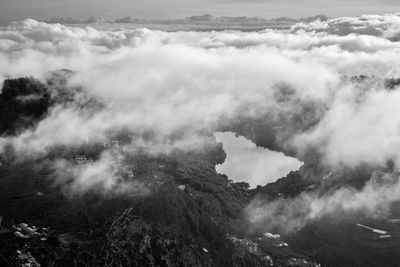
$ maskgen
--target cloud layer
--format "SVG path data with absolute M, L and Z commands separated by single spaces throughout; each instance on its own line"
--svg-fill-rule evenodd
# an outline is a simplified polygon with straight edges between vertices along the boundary
M 44 81 L 54 70 L 69 69 L 75 71 L 67 79 L 66 89 L 81 88 L 72 103 L 55 105 L 38 126 L 14 136 L 0 137 L 0 149 L 11 143 L 19 154 L 29 157 L 45 155 L 55 146 L 73 146 L 85 142 L 102 142 L 112 134 L 123 131 L 129 135 L 130 141 L 127 147 L 130 151 L 145 150 L 149 153 L 167 153 L 175 149 L 196 150 L 210 142 L 210 134 L 235 123 L 252 119 L 261 120 L 271 128 L 282 149 L 292 151 L 302 161 L 311 148 L 319 153 L 321 164 L 334 168 L 345 165 L 353 167 L 363 163 L 379 165 L 390 159 L 400 164 L 398 104 L 400 95 L 396 87 L 391 89 L 385 88 L 385 78 L 400 77 L 400 43 L 396 42 L 400 32 L 398 14 L 335 19 L 294 25 L 290 31 L 267 30 L 256 32 L 225 31 L 219 32 L 167 32 L 144 29 L 95 29 L 91 27 L 69 27 L 59 24 L 49 24 L 29 19 L 13 23 L 0 31 L 0 82 L 7 77 L 33 76 Z M 94 100 L 99 105 L 87 106 L 79 102 L 82 97 Z M 59 88 L 52 86 L 53 94 L 57 95 Z

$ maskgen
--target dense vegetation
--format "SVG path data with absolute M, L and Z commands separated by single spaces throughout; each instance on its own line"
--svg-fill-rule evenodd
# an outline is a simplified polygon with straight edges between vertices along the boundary
M 145 154 L 127 158 L 136 167 L 139 177 L 146 177 L 146 182 L 150 182 L 151 194 L 144 196 L 114 195 L 106 197 L 96 192 L 90 192 L 81 196 L 68 196 L 62 193 L 62 184 L 54 185 L 54 174 L 44 160 L 3 165 L 0 169 L 0 195 L 2 199 L 0 213 L 4 217 L 3 224 L 9 230 L 13 224 L 24 222 L 35 225 L 49 227 L 52 233 L 46 241 L 20 240 L 11 233 L 2 236 L 0 244 L 0 257 L 7 265 L 16 264 L 15 250 L 22 248 L 28 249 L 34 258 L 44 266 L 96 266 L 100 265 L 117 266 L 254 266 L 262 264 L 258 258 L 246 252 L 235 253 L 236 248 L 227 237 L 227 229 L 233 229 L 230 225 L 242 218 L 242 210 L 249 198 L 246 184 L 228 186 L 227 177 L 216 173 L 214 166 L 224 161 L 225 155 L 220 144 L 196 153 L 186 153 L 177 151 L 170 155 L 161 155 L 157 157 L 150 157 Z M 53 104 L 74 100 L 74 92 L 58 90 L 58 94 L 51 93 L 49 87 L 64 86 L 62 75 L 55 75 L 44 84 L 32 78 L 6 79 L 0 97 L 0 134 L 5 135 L 12 135 L 30 127 L 34 127 L 50 111 Z M 83 153 L 95 157 L 103 149 L 101 144 L 87 147 L 60 149 L 56 148 L 49 156 L 71 158 L 76 153 Z M 156 174 L 163 178 L 154 181 Z M 184 184 L 184 190 L 177 187 Z
M 47 113 L 50 103 L 50 95 L 45 84 L 31 77 L 23 77 L 25 78 L 11 79 L 7 79 L 4 81 L 0 96 L 0 133 L 7 134 L 13 134 L 25 128 L 32 126 L 40 120 Z
M 136 168 L 135 178 L 146 184 L 151 193 L 146 195 L 113 194 L 105 196 L 99 192 L 91 191 L 83 195 L 71 196 L 63 193 L 63 184 L 54 183 L 55 175 L 49 164 L 53 158 L 62 158 L 71 161 L 76 154 L 85 154 L 95 160 L 104 148 L 102 143 L 69 148 L 55 148 L 47 157 L 35 161 L 0 164 L 0 214 L 3 218 L 0 230 L 0 266 L 18 266 L 17 250 L 28 251 L 43 266 L 269 266 L 267 261 L 263 261 L 264 252 L 251 253 L 247 247 L 233 243 L 229 236 L 236 236 L 244 240 L 259 237 L 263 230 L 250 227 L 243 210 L 255 196 L 270 200 L 293 198 L 304 192 L 317 190 L 323 195 L 345 186 L 362 189 L 375 169 L 369 166 L 341 170 L 333 174 L 331 179 L 324 180 L 318 179 L 330 171 L 323 166 L 318 165 L 318 152 L 307 154 L 305 166 L 272 184 L 250 190 L 248 183 L 233 183 L 224 175 L 216 174 L 215 165 L 223 162 L 226 156 L 220 143 L 195 152 L 176 151 L 167 155 L 151 156 L 143 152 L 127 158 L 128 163 Z M 274 260 L 276 266 L 287 266 L 287 258 L 295 255 L 327 264 L 359 266 L 377 265 L 375 259 L 383 260 L 383 254 L 389 267 L 398 260 L 395 243 L 383 244 L 364 236 L 364 232 L 354 231 L 354 223 L 363 220 L 374 225 L 382 222 L 354 216 L 341 221 L 327 216 L 308 225 L 297 233 L 285 236 L 287 242 L 296 249 L 281 250 L 270 246 L 265 249 Z M 64 70 L 54 74 L 44 83 L 31 78 L 5 79 L 0 96 L 0 135 L 5 136 L 17 134 L 25 129 L 36 126 L 56 104 L 78 103 L 82 108 L 101 108 L 101 103 L 85 95 L 81 88 L 66 88 L 66 77 L 72 73 Z M 271 138 L 270 129 L 261 119 L 227 127 L 253 140 L 259 145 L 271 148 L 279 148 L 278 140 Z M 17 238 L 10 230 L 12 226 L 22 222 L 49 228 L 50 233 L 46 240 Z M 393 171 L 393 165 L 388 161 L 387 172 Z M 130 140 L 121 132 L 119 140 Z M 294 125 L 292 130 L 296 131 L 296 125 L 288 120 L 287 125 Z M 356 257 L 367 254 L 372 255 L 363 259 Z M 332 245 L 331 239 L 344 247 Z M 395 80 L 390 85 L 395 87 L 399 81 Z M 381 251 L 372 249 L 379 244 Z M 400 232 L 392 224 L 393 232 Z M 317 119 L 316 113 L 308 116 Z M 348 244 L 353 247 L 349 254 Z M 294 266 L 316 266 L 311 264 Z

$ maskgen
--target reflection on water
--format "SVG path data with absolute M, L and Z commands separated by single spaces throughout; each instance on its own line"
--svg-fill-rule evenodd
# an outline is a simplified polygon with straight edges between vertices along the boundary
M 287 156 L 280 152 L 273 151 L 259 147 L 249 140 L 241 136 L 236 137 L 235 133 L 229 132 L 216 132 L 214 134 L 218 142 L 222 142 L 224 150 L 227 155 L 224 163 L 216 166 L 217 173 L 226 174 L 231 179 L 236 182 L 247 182 L 253 188 L 259 185 L 264 185 L 273 182 L 282 177 L 286 176 L 289 172 L 297 170 L 301 167 L 303 163 L 296 159 Z

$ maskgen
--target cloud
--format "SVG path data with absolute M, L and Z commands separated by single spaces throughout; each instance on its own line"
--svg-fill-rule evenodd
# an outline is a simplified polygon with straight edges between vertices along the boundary
M 100 159 L 90 164 L 84 164 L 78 165 L 73 162 L 62 159 L 57 160 L 52 166 L 56 179 L 53 184 L 56 186 L 60 186 L 64 193 L 71 197 L 81 195 L 88 192 L 99 192 L 106 196 L 112 196 L 122 194 L 128 194 L 131 196 L 142 196 L 150 193 L 150 189 L 138 180 L 130 181 L 120 174 L 121 170 L 127 168 L 125 167 L 117 166 L 115 158 L 110 151 L 106 151 L 101 154 Z
M 198 45 L 194 41 L 201 39 L 208 41 L 205 33 L 169 33 L 144 30 L 110 31 L 100 31 L 89 28 L 71 28 L 60 25 L 54 25 L 29 20 L 12 24 L 4 34 L 7 38 L 11 32 L 18 44 L 1 52 L 4 59 L 0 75 L 22 76 L 31 74 L 42 79 L 49 71 L 60 68 L 74 69 L 76 73 L 70 80 L 70 86 L 82 86 L 92 96 L 104 104 L 104 108 L 93 113 L 80 110 L 75 106 L 54 107 L 46 118 L 35 128 L 12 138 L 12 142 L 22 150 L 30 149 L 34 152 L 45 153 L 47 148 L 56 144 L 71 145 L 82 135 L 95 141 L 103 138 L 105 132 L 115 129 L 127 128 L 133 133 L 140 135 L 146 132 L 153 132 L 159 141 L 161 151 L 167 147 L 173 148 L 177 143 L 194 147 L 198 142 L 198 132 L 217 129 L 222 120 L 229 120 L 238 115 L 251 116 L 277 105 L 270 99 L 271 89 L 276 83 L 285 82 L 294 87 L 302 97 L 307 98 L 320 95 L 316 91 L 336 82 L 335 74 L 313 62 L 307 62 L 308 69 L 301 63 L 277 52 L 275 48 L 261 47 L 251 47 L 244 49 L 226 46 L 206 49 L 210 44 Z M 185 141 L 179 140 L 171 143 L 162 138 L 174 135 L 184 130 Z M 260 60 L 258 66 L 254 65 L 255 60 Z M 156 150 L 156 146 L 152 146 L 149 150 Z M 308 83 L 314 79 L 313 86 Z M 293 70 L 288 74 L 287 69 Z
M 332 166 L 337 166 L 343 164 L 354 167 L 362 163 L 383 164 L 388 160 L 394 160 L 398 165 L 400 162 L 399 156 L 396 151 L 400 144 L 400 138 L 399 131 L 400 121 L 396 115 L 399 111 L 398 104 L 400 100 L 400 95 L 398 90 L 389 91 L 380 89 L 372 84 L 368 84 L 368 89 L 362 88 L 356 88 L 351 85 L 337 96 L 330 109 L 318 126 L 311 131 L 301 134 L 295 138 L 294 143 L 312 143 L 318 146 L 323 150 L 323 154 L 327 163 Z
M 392 40 L 398 40 L 400 28 L 400 13 L 395 14 L 375 15 L 363 15 L 359 17 L 346 17 L 331 19 L 324 21 L 318 20 L 308 23 L 302 23 L 292 26 L 292 31 L 295 32 L 301 30 L 307 31 L 326 32 L 343 36 L 343 35 L 354 34 L 354 33 L 359 34 L 376 36 L 386 38 Z
M 129 136 L 128 151 L 144 150 L 153 153 L 169 153 L 175 149 L 192 150 L 200 149 L 211 142 L 210 135 L 215 131 L 232 128 L 234 124 L 258 119 L 268 128 L 282 151 L 293 151 L 292 155 L 305 162 L 309 148 L 318 148 L 321 164 L 334 168 L 343 165 L 353 167 L 366 162 L 376 166 L 391 158 L 399 164 L 398 135 L 399 121 L 396 117 L 399 92 L 395 89 L 388 92 L 384 82 L 385 78 L 400 77 L 400 43 L 392 41 L 398 33 L 397 26 L 398 14 L 379 16 L 366 16 L 314 22 L 294 26 L 291 31 L 266 30 L 255 32 L 226 31 L 218 32 L 168 32 L 145 29 L 96 29 L 87 26 L 71 27 L 59 24 L 50 24 L 29 19 L 13 23 L 0 31 L 0 81 L 7 77 L 33 76 L 44 81 L 51 72 L 60 69 L 74 70 L 62 87 L 50 85 L 51 96 L 56 97 L 60 90 L 72 91 L 73 101 L 54 104 L 37 126 L 13 136 L 1 136 L 0 148 L 12 144 L 21 158 L 42 157 L 58 146 L 76 146 L 87 140 L 92 143 L 102 142 L 114 134 L 122 131 Z M 367 75 L 369 79 L 353 79 L 349 76 Z M 86 101 L 93 101 L 96 105 L 85 105 Z
M 255 227 L 265 230 L 278 229 L 284 232 L 289 232 L 296 231 L 304 227 L 307 223 L 325 216 L 329 216 L 333 220 L 339 221 L 347 216 L 351 216 L 357 213 L 358 218 L 366 217 L 378 219 L 389 219 L 392 202 L 399 201 L 400 184 L 398 171 L 392 172 L 388 172 L 381 170 L 376 170 L 371 177 L 363 189 L 359 190 L 351 187 L 342 187 L 333 191 L 322 193 L 321 191 L 305 192 L 294 198 L 282 199 L 282 198 L 272 201 L 267 201 L 259 198 L 254 200 L 246 209 L 248 217 Z

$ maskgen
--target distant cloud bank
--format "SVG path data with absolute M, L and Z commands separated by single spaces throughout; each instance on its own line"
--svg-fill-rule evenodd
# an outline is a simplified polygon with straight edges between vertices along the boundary
M 250 29 L 275 28 L 287 28 L 297 23 L 303 22 L 306 23 L 318 20 L 325 21 L 329 18 L 324 15 L 318 15 L 310 17 L 297 19 L 285 17 L 270 19 L 266 19 L 258 17 L 231 17 L 225 16 L 215 17 L 209 14 L 205 14 L 203 15 L 196 15 L 180 19 L 140 19 L 129 16 L 116 19 L 108 19 L 100 17 L 91 17 L 87 19 L 82 19 L 70 17 L 54 17 L 44 20 L 47 23 L 57 23 L 69 25 L 84 24 L 113 24 L 117 23 L 137 25 L 143 25 L 148 27 L 152 27 L 164 25 L 165 26 L 169 25 L 171 26 L 176 25 L 170 29 L 183 29 L 187 30 L 194 29 L 192 30 L 201 29 L 231 29 L 229 28 L 238 29 Z

